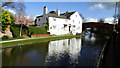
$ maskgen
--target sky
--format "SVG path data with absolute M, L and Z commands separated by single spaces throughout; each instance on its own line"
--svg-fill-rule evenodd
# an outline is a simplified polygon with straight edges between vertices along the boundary
M 46 6 L 48 7 L 48 12 L 53 11 L 57 10 L 55 9 L 60 9 L 60 12 L 63 13 L 67 11 L 72 11 L 70 12 L 74 11 L 78 11 L 81 15 L 82 13 L 82 16 L 86 18 L 91 17 L 89 18 L 93 17 L 91 18 L 97 18 L 101 19 L 102 18 L 111 17 L 113 16 L 115 12 L 114 11 L 114 7 L 106 4 L 105 3 L 108 3 L 106 2 L 104 3 L 100 2 L 27 2 L 23 3 L 26 5 L 26 13 L 29 15 L 34 15 L 34 16 L 38 15 L 42 15 L 43 13 L 43 7 Z M 114 3 L 112 2 L 108 2 L 110 4 L 114 5 Z
M 120 1 L 120 0 L 2 0 L 0 1 L 9 2 L 16 2 L 20 1 L 29 2 L 113 2 Z
M 26 13 L 29 17 L 30 15 L 34 16 L 34 18 L 39 15 L 42 15 L 43 13 L 43 7 L 46 6 L 48 7 L 48 12 L 53 11 L 57 10 L 55 9 L 60 9 L 60 13 L 66 13 L 64 12 L 69 11 L 71 12 L 76 11 L 80 13 L 78 14 L 80 14 L 85 18 L 93 18 L 102 19 L 110 17 L 113 17 L 115 12 L 115 2 L 22 2 L 25 4 L 26 8 Z M 12 10 L 8 8 L 10 12 L 12 12 L 14 14 L 16 13 Z

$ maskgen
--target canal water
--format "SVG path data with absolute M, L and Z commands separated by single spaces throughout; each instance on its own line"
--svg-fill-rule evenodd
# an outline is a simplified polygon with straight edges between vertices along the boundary
M 69 67 L 80 66 L 94 66 L 95 63 L 100 53 L 100 52 L 106 41 L 104 38 L 100 37 L 92 37 L 86 36 L 84 37 L 77 38 L 65 39 L 52 41 L 39 43 L 29 44 L 21 46 L 9 48 L 6 48 L 2 49 L 2 65 L 5 66 L 65 66 Z

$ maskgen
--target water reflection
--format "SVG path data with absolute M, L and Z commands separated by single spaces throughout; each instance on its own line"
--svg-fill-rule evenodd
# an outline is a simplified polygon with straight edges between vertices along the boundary
M 2 60 L 3 66 L 66 66 L 70 67 L 77 66 L 93 66 L 95 62 L 95 61 L 99 54 L 101 49 L 105 42 L 105 39 L 101 38 L 99 38 L 93 37 L 96 39 L 92 40 L 87 40 L 86 37 L 82 37 L 84 38 L 75 38 L 59 40 L 47 42 L 37 43 L 17 47 L 9 48 L 2 49 L 2 54 L 3 58 L 2 56 L 3 62 Z
M 95 41 L 96 39 L 96 38 L 94 33 L 90 33 L 90 34 L 85 35 L 85 40 L 88 41 Z
M 69 56 L 70 64 L 73 63 L 77 63 L 78 61 L 77 62 L 79 55 L 80 57 L 81 45 L 81 38 L 77 39 L 75 38 L 71 38 L 73 39 L 65 39 L 61 40 L 51 41 L 49 44 L 48 51 L 48 55 L 46 61 L 47 62 L 54 62 L 51 60 L 54 56 L 55 58 L 54 57 L 55 61 L 59 61 L 61 58 L 62 57 L 66 56 L 67 54 Z

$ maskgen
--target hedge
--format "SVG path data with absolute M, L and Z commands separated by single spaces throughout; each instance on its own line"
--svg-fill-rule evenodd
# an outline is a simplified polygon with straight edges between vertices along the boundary
M 11 25 L 11 31 L 13 35 L 13 37 L 19 37 L 20 31 L 20 30 L 19 26 L 17 26 Z
M 29 26 L 28 27 L 24 25 L 22 27 L 22 35 L 27 34 L 28 36 L 34 34 L 47 34 L 47 29 L 45 27 L 41 27 Z M 12 24 L 11 27 L 11 31 L 12 33 L 14 38 L 21 36 L 20 35 L 20 25 L 14 24 Z M 27 31 L 24 31 L 25 30 Z
M 3 35 L 1 39 L 4 40 L 9 40 L 11 38 L 9 36 L 5 35 L 4 36 Z
M 47 34 L 47 31 L 45 27 L 36 27 L 30 26 L 32 27 L 28 27 L 28 33 L 29 35 L 36 34 Z

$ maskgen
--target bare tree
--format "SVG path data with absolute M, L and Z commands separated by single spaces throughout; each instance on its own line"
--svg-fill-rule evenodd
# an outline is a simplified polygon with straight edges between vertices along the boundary
M 14 2 L 13 1 L 15 0 L 11 0 L 7 1 L 1 0 L 2 4 L 1 7 L 5 7 L 14 8 Z
M 25 16 L 25 10 L 26 8 L 23 2 L 18 2 L 16 3 L 17 5 L 15 8 L 16 11 L 19 18 L 20 17 Z
M 100 23 L 104 23 L 104 19 L 100 19 L 99 22 Z
M 26 8 L 24 3 L 23 0 L 19 0 L 19 2 L 15 2 L 14 5 L 15 3 L 15 8 L 14 8 L 16 11 L 16 18 L 15 23 L 19 24 L 21 26 L 20 29 L 20 37 L 22 35 L 21 31 L 22 33 L 22 25 L 26 23 L 26 18 L 24 16 L 26 15 L 25 10 Z
M 32 15 L 30 15 L 25 18 L 27 18 L 27 22 L 26 25 L 28 26 L 29 25 L 33 25 L 34 20 L 34 16 Z
M 17 24 L 21 25 L 20 26 L 20 36 L 22 36 L 22 25 L 25 25 L 27 21 L 28 20 L 24 17 L 18 17 L 20 18 L 16 18 L 14 23 Z
M 26 8 L 24 3 L 23 0 L 17 0 L 17 2 L 14 2 L 14 0 L 9 0 L 8 2 L 4 2 L 3 0 L 2 5 L 1 7 L 4 8 L 11 8 L 15 10 L 16 12 L 15 19 L 16 17 L 15 23 L 20 24 L 21 25 L 20 30 L 20 37 L 21 35 L 22 29 L 22 25 L 25 24 L 26 19 L 27 18 L 23 17 L 25 16 L 26 12 L 25 14 L 25 10 Z M 25 19 L 24 19 L 22 18 L 25 18 Z M 17 22 L 17 20 L 18 20 L 18 21 Z

